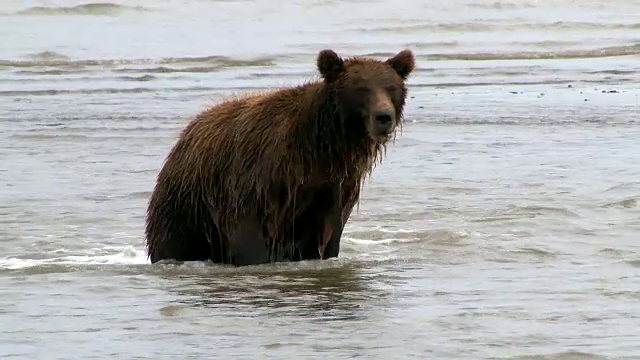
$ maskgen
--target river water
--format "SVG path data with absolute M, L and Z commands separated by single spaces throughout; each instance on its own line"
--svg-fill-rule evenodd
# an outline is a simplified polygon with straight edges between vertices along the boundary
M 0 356 L 4 359 L 326 358 L 333 359 L 640 359 L 640 241 L 640 1 L 498 0 L 417 1 L 295 0 L 281 4 L 267 0 L 225 1 L 167 0 L 158 1 L 9 1 L 0 3 Z M 246 90 L 291 85 L 316 77 L 315 56 L 320 49 L 331 48 L 343 55 L 388 56 L 406 47 L 416 51 L 417 68 L 410 78 L 405 126 L 366 186 L 360 205 L 348 223 L 340 257 L 329 261 L 234 268 L 199 263 L 150 265 L 144 254 L 143 224 L 147 202 L 161 163 L 190 117 L 222 97 Z

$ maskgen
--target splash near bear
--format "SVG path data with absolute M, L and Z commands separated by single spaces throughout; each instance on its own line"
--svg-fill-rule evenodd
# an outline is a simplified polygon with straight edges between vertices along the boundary
M 152 263 L 167 259 L 182 261 L 209 261 L 240 266 L 277 262 L 332 258 L 338 256 L 343 229 L 359 199 L 363 181 L 381 159 L 385 147 L 401 124 L 407 93 L 406 80 L 415 67 L 415 58 L 410 50 L 404 50 L 383 61 L 363 57 L 343 58 L 331 50 L 322 50 L 317 57 L 317 67 L 322 79 L 301 85 L 227 100 L 200 113 L 188 124 L 169 153 L 159 174 L 148 205 L 145 230 L 148 255 Z

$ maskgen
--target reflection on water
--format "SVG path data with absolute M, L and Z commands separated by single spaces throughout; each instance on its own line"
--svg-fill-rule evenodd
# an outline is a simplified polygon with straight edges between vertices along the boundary
M 167 290 L 180 296 L 178 302 L 192 306 L 210 308 L 210 311 L 227 311 L 234 316 L 253 317 L 256 310 L 267 316 L 284 317 L 307 317 L 318 320 L 354 320 L 362 317 L 359 310 L 369 299 L 383 297 L 383 290 L 370 288 L 367 284 L 367 278 L 357 269 L 349 265 L 328 268 L 278 271 L 267 270 L 252 272 L 248 270 L 220 273 L 213 272 L 205 275 L 182 275 L 171 277 L 176 285 Z

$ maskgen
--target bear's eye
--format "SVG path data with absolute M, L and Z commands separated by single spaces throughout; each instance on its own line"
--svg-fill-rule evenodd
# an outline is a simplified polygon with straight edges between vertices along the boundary
M 398 89 L 397 86 L 394 85 L 390 85 L 385 87 L 385 90 L 390 93 L 395 93 L 397 90 Z
M 367 95 L 369 92 L 370 91 L 368 87 L 364 86 L 359 86 L 355 88 L 355 90 L 358 94 L 363 95 Z

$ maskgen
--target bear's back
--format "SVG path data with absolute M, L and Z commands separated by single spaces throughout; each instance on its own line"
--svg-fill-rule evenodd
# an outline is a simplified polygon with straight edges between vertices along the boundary
M 177 171 L 182 172 L 183 180 L 197 187 L 213 183 L 229 182 L 229 188 L 242 189 L 241 191 L 264 191 L 270 182 L 277 180 L 285 182 L 283 186 L 288 187 L 306 182 L 312 171 L 308 156 L 306 144 L 296 135 L 298 130 L 305 127 L 308 121 L 310 104 L 318 92 L 319 85 L 313 83 L 295 87 L 234 97 L 208 108 L 196 116 L 183 131 L 169 156 Z

